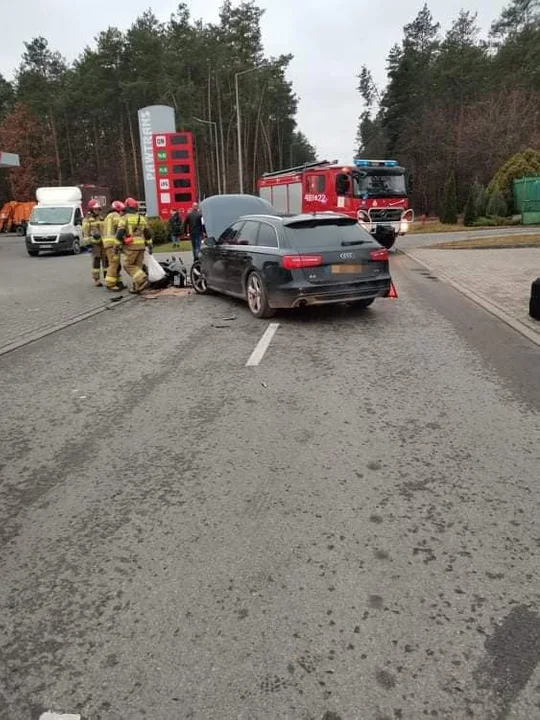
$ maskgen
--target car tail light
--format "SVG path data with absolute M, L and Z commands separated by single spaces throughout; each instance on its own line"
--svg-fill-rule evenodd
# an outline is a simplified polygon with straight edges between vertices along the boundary
M 313 267 L 322 265 L 322 255 L 287 255 L 282 257 L 282 267 L 289 270 Z
M 373 261 L 388 261 L 389 259 L 388 250 L 383 248 L 384 249 L 370 251 L 370 259 Z

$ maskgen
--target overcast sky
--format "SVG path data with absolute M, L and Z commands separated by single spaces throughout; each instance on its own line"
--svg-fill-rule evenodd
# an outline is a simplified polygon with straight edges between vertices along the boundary
M 268 55 L 295 54 L 288 75 L 300 100 L 298 118 L 299 127 L 317 148 L 319 158 L 347 162 L 352 161 L 358 116 L 362 109 L 356 77 L 364 63 L 372 69 L 376 82 L 384 84 L 385 59 L 391 46 L 402 38 L 402 26 L 411 21 L 423 5 L 422 0 L 259 0 L 258 5 L 266 10 L 262 23 L 265 50 Z M 142 12 L 150 6 L 161 20 L 167 20 L 178 4 L 175 0 L 0 0 L 1 6 L 9 5 L 9 12 L 4 12 L 0 45 L 0 72 L 10 79 L 24 49 L 23 42 L 39 35 L 45 36 L 53 49 L 59 50 L 69 60 L 73 60 L 84 46 L 91 43 L 98 32 L 110 25 L 125 29 Z M 471 3 L 458 0 L 431 0 L 428 4 L 436 20 L 446 29 L 462 8 L 477 11 L 479 25 L 485 31 L 507 2 L 503 0 L 475 0 Z M 216 22 L 221 0 L 187 0 L 193 17 Z

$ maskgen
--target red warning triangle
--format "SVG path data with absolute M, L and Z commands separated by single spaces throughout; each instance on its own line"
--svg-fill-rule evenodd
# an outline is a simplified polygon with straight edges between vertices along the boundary
M 393 282 L 392 280 L 391 282 L 388 297 L 394 299 L 398 298 L 398 296 L 397 291 Z

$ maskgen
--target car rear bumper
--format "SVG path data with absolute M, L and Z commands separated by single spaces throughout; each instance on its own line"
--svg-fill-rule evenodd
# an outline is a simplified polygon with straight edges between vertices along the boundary
M 390 290 L 391 278 L 387 277 L 353 284 L 349 284 L 345 287 L 333 286 L 331 288 L 309 285 L 291 288 L 282 288 L 268 292 L 268 302 L 273 309 L 285 309 L 316 305 L 352 302 L 386 296 Z

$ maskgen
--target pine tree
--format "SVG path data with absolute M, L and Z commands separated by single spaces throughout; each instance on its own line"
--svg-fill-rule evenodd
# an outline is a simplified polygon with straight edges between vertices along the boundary
M 506 217 L 508 213 L 508 206 L 502 191 L 497 187 L 491 193 L 488 200 L 486 212 L 488 217 Z
M 445 185 L 443 200 L 443 207 L 440 219 L 443 224 L 457 224 L 457 200 L 456 177 L 454 172 L 451 172 Z
M 476 200 L 477 202 L 477 194 L 474 185 L 471 185 L 469 191 L 466 204 L 464 210 L 464 226 L 472 226 L 477 219 L 478 218 Z

